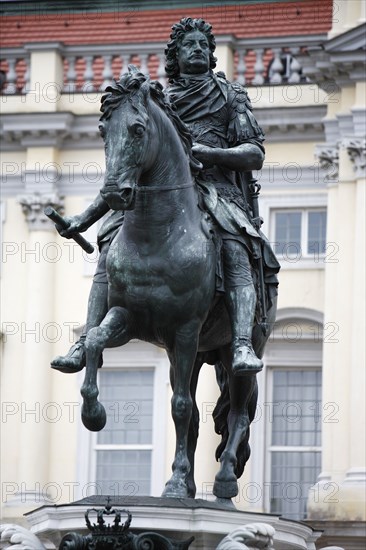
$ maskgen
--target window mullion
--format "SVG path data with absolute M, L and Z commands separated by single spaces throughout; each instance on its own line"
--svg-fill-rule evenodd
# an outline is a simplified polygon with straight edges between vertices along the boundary
M 302 256 L 307 258 L 308 256 L 309 258 L 308 243 L 308 210 L 304 210 L 302 214 L 301 235 L 301 242 Z
M 129 451 L 130 450 L 152 450 L 154 445 L 150 444 L 96 444 L 95 446 L 96 451 L 97 450 L 125 450 Z
M 270 446 L 269 449 L 270 452 L 321 452 L 321 447 L 317 446 L 292 446 L 288 445 L 290 446 Z

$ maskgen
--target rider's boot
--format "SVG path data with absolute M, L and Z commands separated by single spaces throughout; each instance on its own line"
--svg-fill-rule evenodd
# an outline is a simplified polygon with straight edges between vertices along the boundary
M 75 373 L 81 371 L 85 367 L 86 363 L 85 341 L 86 337 L 86 333 L 83 333 L 80 338 L 70 349 L 68 353 L 64 356 L 57 356 L 51 363 L 52 368 L 59 371 L 63 373 Z
M 106 315 L 108 308 L 108 285 L 105 283 L 100 283 L 94 281 L 91 288 L 88 304 L 88 312 L 86 325 L 83 333 L 78 341 L 73 345 L 65 356 L 57 356 L 51 363 L 51 367 L 63 373 L 75 373 L 81 371 L 86 365 L 86 360 L 85 341 L 88 330 L 99 325 Z
M 256 355 L 253 349 L 251 339 L 256 303 L 256 293 L 253 285 L 241 286 L 228 289 L 226 293 L 226 302 L 231 320 L 232 331 L 233 335 L 232 342 L 232 352 L 233 356 L 232 363 L 232 370 L 235 376 L 245 375 L 261 371 L 263 367 L 263 363 Z

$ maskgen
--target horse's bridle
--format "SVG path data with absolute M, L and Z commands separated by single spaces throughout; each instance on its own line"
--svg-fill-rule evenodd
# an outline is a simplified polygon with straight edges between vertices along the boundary
M 152 186 L 146 185 L 140 185 L 136 184 L 135 187 L 136 191 L 141 190 L 145 192 L 148 191 L 169 191 L 187 188 L 193 187 L 195 185 L 194 181 L 189 183 L 175 186 L 163 187 L 165 186 L 151 185 Z

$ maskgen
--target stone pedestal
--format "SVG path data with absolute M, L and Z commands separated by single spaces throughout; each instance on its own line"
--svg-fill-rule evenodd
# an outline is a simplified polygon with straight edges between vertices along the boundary
M 172 499 L 149 497 L 111 497 L 111 504 L 116 508 L 129 510 L 132 515 L 131 531 L 138 533 L 153 531 L 173 539 L 184 540 L 194 535 L 195 539 L 189 550 L 214 550 L 227 534 L 242 526 L 255 523 L 268 524 L 275 528 L 274 545 L 275 550 L 315 550 L 315 541 L 321 536 L 319 532 L 300 522 L 282 519 L 277 515 L 253 513 L 238 511 L 217 503 L 199 499 Z M 84 514 L 88 508 L 104 508 L 108 498 L 104 496 L 93 496 L 65 505 L 42 506 L 26 515 L 32 531 L 44 543 L 46 548 L 58 547 L 63 536 L 69 532 L 87 533 Z

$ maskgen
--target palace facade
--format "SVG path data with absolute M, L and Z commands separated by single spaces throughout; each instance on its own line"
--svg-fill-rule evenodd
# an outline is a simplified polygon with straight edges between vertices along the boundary
M 104 149 L 98 130 L 100 97 L 106 86 L 132 63 L 165 85 L 164 51 L 172 25 L 184 16 L 201 17 L 212 24 L 217 44 L 218 70 L 247 87 L 255 115 L 266 134 L 266 158 L 263 169 L 255 175 L 261 185 L 260 212 L 265 222 L 263 227 L 281 263 L 278 317 L 264 356 L 265 368 L 258 376 L 260 399 L 251 434 L 252 455 L 242 479 L 235 505 L 241 510 L 272 513 L 306 522 L 323 533 L 317 548 L 332 544 L 351 550 L 365 546 L 365 280 L 365 4 L 357 0 L 325 0 L 216 2 L 172 1 L 163 6 L 156 1 L 63 2 L 2 1 L 1 102 L 2 115 L 1 252 L 1 374 L 2 400 L 1 455 L 2 522 L 27 525 L 22 514 L 45 503 L 62 504 L 93 494 L 160 495 L 170 474 L 175 438 L 170 412 L 169 364 L 165 352 L 139 341 L 105 352 L 99 382 L 101 398 L 108 412 L 108 426 L 98 434 L 86 432 L 80 420 L 82 374 L 66 375 L 50 370 L 49 363 L 56 355 L 65 354 L 85 324 L 88 293 L 98 257 L 84 253 L 74 242 L 62 239 L 42 211 L 49 204 L 65 215 L 80 214 L 98 193 L 104 175 Z M 218 467 L 214 458 L 218 437 L 214 433 L 212 413 L 219 392 L 212 367 L 203 367 L 198 392 L 201 423 L 196 472 L 198 497 L 212 499 L 212 484 Z M 91 242 L 96 242 L 97 226 L 85 234 Z

